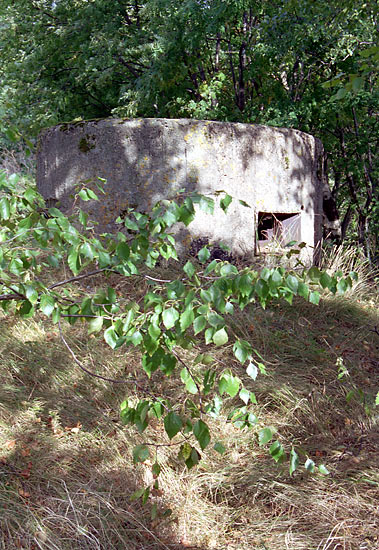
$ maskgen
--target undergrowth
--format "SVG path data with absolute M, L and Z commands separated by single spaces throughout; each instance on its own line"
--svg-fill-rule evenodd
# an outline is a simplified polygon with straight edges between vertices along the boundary
M 142 375 L 137 351 L 113 350 L 88 335 L 85 323 L 65 328 L 65 337 L 79 359 L 87 368 L 112 379 L 132 373 L 139 387 L 109 384 L 83 373 L 71 360 L 55 326 L 38 316 L 31 320 L 1 318 L 0 351 L 2 358 L 0 400 L 0 549 L 57 550 L 76 549 L 101 550 L 174 549 L 186 547 L 201 550 L 317 550 L 375 550 L 378 546 L 379 465 L 375 446 L 378 440 L 378 417 L 374 405 L 378 382 L 378 318 L 369 283 L 354 296 L 325 298 L 318 307 L 299 301 L 293 307 L 283 304 L 264 309 L 251 307 L 233 317 L 234 329 L 254 345 L 266 362 L 268 375 L 243 381 L 255 393 L 258 427 L 242 432 L 223 419 L 213 421 L 212 430 L 227 449 L 223 456 L 210 450 L 198 467 L 187 471 L 176 458 L 175 447 L 163 447 L 159 450 L 162 467 L 159 490 L 154 491 L 145 505 L 131 497 L 138 488 L 151 482 L 151 463 L 132 466 L 132 447 L 144 441 L 161 441 L 165 437 L 161 425 L 152 423 L 143 435 L 119 423 L 119 408 L 126 395 L 140 398 L 150 390 L 180 400 L 179 387 L 158 372 L 149 380 Z M 297 470 L 291 478 L 285 466 L 275 466 L 265 447 L 258 444 L 258 431 L 261 424 L 272 428 L 288 453 L 293 445 L 300 445 L 315 462 L 323 462 L 331 474 L 323 476 Z M 121 294 L 130 293 L 137 300 L 144 290 L 125 280 L 116 287 Z M 215 352 L 221 370 L 230 362 L 231 350 L 227 347 Z M 188 364 L 193 358 L 189 350 L 185 359 Z

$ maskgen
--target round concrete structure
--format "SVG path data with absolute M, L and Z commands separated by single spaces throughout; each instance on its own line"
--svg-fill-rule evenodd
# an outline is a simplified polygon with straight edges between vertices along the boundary
M 296 216 L 296 240 L 303 241 L 311 248 L 315 246 L 321 236 L 322 200 L 320 167 L 321 143 L 310 135 L 294 130 L 246 124 L 190 120 L 154 119 L 104 119 L 63 124 L 45 130 L 40 137 L 37 158 L 37 184 L 42 195 L 47 199 L 59 201 L 60 208 L 67 211 L 72 206 L 75 190 L 82 181 L 96 189 L 94 181 L 99 177 L 106 179 L 105 194 L 98 203 L 94 201 L 83 205 L 99 223 L 99 231 L 115 231 L 115 219 L 129 207 L 147 211 L 158 199 L 171 197 L 180 189 L 214 195 L 216 191 L 224 190 L 235 199 L 226 215 L 220 208 L 213 217 L 200 212 L 190 227 L 191 234 L 208 238 L 212 241 L 222 241 L 238 254 L 253 253 L 260 242 L 268 241 L 277 228 L 292 216 Z M 258 235 L 258 221 L 263 219 L 269 228 Z M 252 208 L 242 207 L 238 200 L 246 201 Z

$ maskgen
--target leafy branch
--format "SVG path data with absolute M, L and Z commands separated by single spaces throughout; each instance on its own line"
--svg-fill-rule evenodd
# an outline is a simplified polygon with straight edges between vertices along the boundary
M 158 202 L 148 214 L 129 209 L 119 222 L 124 228 L 116 235 L 103 235 L 101 240 L 94 235 L 86 212 L 77 207 L 72 220 L 56 208 L 49 208 L 46 215 L 40 211 L 42 199 L 32 186 L 20 191 L 15 180 L 11 186 L 4 175 L 0 180 L 0 241 L 0 299 L 4 312 L 15 311 L 26 320 L 39 312 L 58 325 L 61 339 L 76 365 L 85 373 L 102 381 L 117 384 L 131 384 L 147 397 L 138 401 L 128 397 L 121 405 L 121 420 L 143 433 L 153 418 L 162 423 L 169 442 L 141 444 L 133 450 L 134 463 L 145 462 L 150 456 L 149 446 L 179 446 L 179 457 L 189 469 L 196 465 L 213 439 L 207 419 L 220 419 L 227 410 L 227 421 L 240 429 L 250 429 L 259 422 L 254 413 L 255 394 L 248 389 L 237 372 L 242 372 L 253 381 L 266 372 L 263 357 L 229 325 L 236 311 L 259 304 L 264 308 L 273 300 L 285 300 L 291 304 L 296 295 L 317 306 L 323 289 L 342 294 L 351 287 L 357 275 L 337 273 L 332 276 L 316 267 L 307 269 L 303 266 L 297 271 L 265 267 L 259 272 L 250 266 L 239 268 L 228 261 L 210 260 L 209 246 L 205 246 L 198 252 L 197 258 L 184 262 L 178 259 L 173 229 L 176 224 L 190 225 L 198 208 L 210 214 L 214 211 L 214 199 L 197 194 Z M 184 398 L 181 402 L 172 402 L 147 389 L 134 377 L 123 379 L 109 378 L 87 369 L 72 350 L 62 330 L 62 320 L 74 324 L 79 318 L 88 324 L 88 333 L 103 338 L 110 348 L 133 347 L 141 358 L 141 373 L 150 380 L 158 369 L 166 376 L 175 378 L 181 386 Z M 132 281 L 144 279 L 147 288 L 139 302 L 118 294 L 111 285 L 94 291 L 72 285 L 91 277 L 110 273 Z M 269 453 L 277 463 L 288 459 L 283 447 L 270 428 L 264 426 L 258 433 L 258 445 L 269 446 Z M 167 279 L 155 276 L 156 264 L 163 261 L 175 262 L 180 270 L 179 276 Z M 230 345 L 234 361 L 220 370 L 211 350 Z M 193 361 L 183 360 L 182 350 L 195 351 L 205 343 L 210 353 L 199 353 Z M 84 188 L 78 194 L 78 201 L 99 200 L 94 192 Z M 59 273 L 68 267 L 73 275 L 51 284 L 51 273 Z M 296 449 L 289 453 L 289 467 L 291 475 L 298 466 L 299 458 Z M 220 206 L 225 213 L 233 199 L 220 191 Z M 310 471 L 316 470 L 315 464 L 307 458 L 304 465 Z M 215 442 L 214 449 L 222 454 L 225 450 L 220 442 Z M 160 467 L 156 459 L 154 475 L 158 478 Z

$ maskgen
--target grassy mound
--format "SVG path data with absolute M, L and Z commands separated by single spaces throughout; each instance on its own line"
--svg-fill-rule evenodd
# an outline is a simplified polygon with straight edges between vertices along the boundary
M 65 327 L 65 337 L 81 362 L 90 370 L 113 379 L 132 373 L 139 385 L 110 384 L 85 374 L 74 363 L 60 337 L 58 328 L 42 318 L 27 320 L 1 317 L 0 348 L 0 545 L 1 549 L 56 550 L 77 549 L 100 550 L 175 549 L 224 550 L 373 550 L 378 547 L 379 460 L 377 452 L 378 416 L 373 403 L 379 384 L 378 368 L 379 318 L 368 285 L 364 292 L 344 298 L 324 298 L 319 307 L 303 302 L 273 306 L 269 309 L 251 308 L 233 317 L 234 328 L 264 357 L 269 375 L 243 381 L 257 397 L 256 414 L 259 419 L 258 427 L 242 433 L 222 418 L 211 426 L 227 450 L 223 456 L 209 450 L 200 465 L 187 472 L 176 458 L 175 444 L 157 449 L 163 466 L 159 490 L 154 490 L 145 505 L 130 497 L 137 489 L 151 482 L 149 465 L 132 466 L 131 447 L 145 441 L 168 443 L 161 426 L 152 424 L 142 435 L 120 423 L 119 407 L 126 395 L 140 397 L 149 391 L 180 400 L 179 388 L 158 371 L 147 380 L 135 351 L 121 348 L 115 352 L 87 332 L 84 322 Z M 257 434 L 262 425 L 274 428 L 287 453 L 294 444 L 330 470 L 329 476 L 307 474 L 302 469 L 289 476 L 288 466 L 276 466 L 263 446 L 258 445 Z M 220 370 L 233 363 L 231 350 L 227 347 L 215 353 Z M 129 281 L 117 289 L 138 299 L 138 290 Z M 186 362 L 192 361 L 192 351 L 187 351 Z

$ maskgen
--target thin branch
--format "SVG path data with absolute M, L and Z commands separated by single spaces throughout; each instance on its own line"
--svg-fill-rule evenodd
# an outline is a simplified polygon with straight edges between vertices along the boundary
M 80 314 L 61 314 L 60 317 L 65 318 L 97 318 L 100 316 L 98 315 Z M 102 318 L 107 320 L 111 320 L 114 318 L 110 317 L 106 317 L 104 315 Z
M 154 278 L 150 276 L 146 275 L 142 275 L 145 279 L 150 280 L 157 282 L 166 283 L 170 283 L 173 281 L 171 280 L 167 280 Z
M 119 384 L 131 383 L 135 384 L 137 388 L 141 391 L 146 391 L 139 386 L 137 381 L 133 378 L 127 379 L 117 380 L 99 375 L 93 372 L 88 369 L 79 361 L 74 352 L 69 345 L 63 335 L 60 321 L 58 321 L 59 330 L 61 339 L 67 349 L 70 353 L 74 361 L 79 367 L 83 371 L 87 374 L 98 379 L 108 382 Z
M 0 281 L 0 285 L 1 284 L 10 290 L 19 298 L 17 299 L 27 300 L 26 296 L 19 292 L 11 286 L 3 281 Z M 4 299 L 6 298 L 1 298 Z
M 183 436 L 183 439 L 179 441 L 174 443 L 158 444 L 151 442 L 146 442 L 142 443 L 142 445 L 147 446 L 152 446 L 156 448 L 161 447 L 170 447 L 180 445 L 188 441 L 193 438 L 193 434 L 191 434 L 188 436 L 187 437 Z
M 50 290 L 57 287 L 62 286 L 68 283 L 77 281 L 106 271 L 119 274 L 120 276 L 120 273 L 116 271 L 109 268 L 103 268 L 101 269 L 95 270 L 88 273 L 72 277 L 49 286 L 47 289 Z
M 199 400 L 199 408 L 202 414 L 205 414 L 205 411 L 203 409 L 201 391 L 200 387 L 192 373 L 190 368 L 183 360 L 175 350 L 171 350 L 173 354 L 178 360 L 188 371 L 196 386 L 198 392 Z
M 108 382 L 116 384 L 128 384 L 132 383 L 137 387 L 139 391 L 148 395 L 153 399 L 156 400 L 157 398 L 154 394 L 143 388 L 135 378 L 131 378 L 118 380 L 107 377 L 94 373 L 88 369 L 79 361 L 74 352 L 69 345 L 64 337 L 60 321 L 58 321 L 58 325 L 61 339 L 67 349 L 70 353 L 74 361 L 82 371 L 91 376 L 98 379 Z M 170 412 L 171 409 L 169 408 L 161 402 L 162 407 L 167 411 Z
M 6 294 L 4 295 L 0 295 L 0 301 L 18 300 L 24 299 L 24 298 L 17 294 Z

